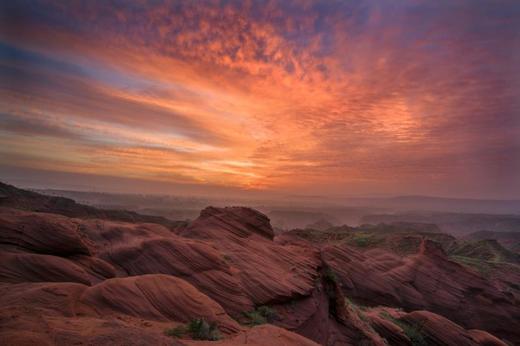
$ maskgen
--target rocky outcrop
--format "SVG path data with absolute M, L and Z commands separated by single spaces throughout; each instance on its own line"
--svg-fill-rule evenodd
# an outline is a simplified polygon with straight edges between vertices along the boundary
M 90 281 L 88 275 L 81 267 L 66 259 L 59 257 L 47 255 L 0 252 L 0 282 L 16 283 L 27 282 L 75 282 L 90 285 Z
M 342 284 L 342 288 L 346 295 L 368 305 L 382 305 L 400 307 L 409 310 L 428 310 L 446 316 L 467 328 L 483 329 L 512 340 L 518 340 L 520 336 L 515 328 L 510 328 L 504 321 L 520 320 L 520 305 L 512 296 L 502 292 L 481 276 L 448 259 L 439 245 L 431 241 L 424 241 L 418 254 L 402 258 L 386 251 L 377 249 L 361 253 L 347 246 L 330 246 L 323 249 L 323 260 L 334 270 Z
M 133 245 L 116 247 L 100 254 L 101 257 L 123 269 L 129 275 L 140 275 L 154 273 L 160 273 L 180 277 L 195 285 L 203 292 L 209 295 L 223 306 L 233 315 L 239 315 L 244 311 L 248 311 L 254 309 L 254 304 L 246 293 L 239 276 L 231 267 L 224 258 L 222 254 L 213 247 L 206 243 L 172 235 L 170 239 L 160 238 L 145 240 Z
M 24 250 L 44 254 L 49 254 L 61 256 L 80 254 L 90 255 L 88 248 L 82 240 L 77 232 L 78 224 L 71 219 L 59 215 L 28 212 L 6 208 L 0 208 L 0 245 L 4 246 L 10 246 Z
M 378 307 L 367 311 L 365 315 L 369 320 L 374 329 L 387 340 L 388 344 L 397 346 L 404 345 L 473 346 L 479 345 L 498 346 L 507 346 L 504 342 L 490 334 L 481 330 L 467 330 L 455 323 L 437 314 L 427 311 L 415 311 L 410 313 L 406 313 L 402 311 Z
M 193 222 L 183 234 L 188 236 L 203 237 L 210 234 L 213 237 L 218 236 L 220 231 L 225 236 L 232 236 L 242 238 L 246 238 L 254 234 L 256 234 L 271 240 L 274 238 L 274 232 L 272 228 L 268 217 L 261 213 L 250 208 L 240 207 L 228 207 L 222 208 L 208 207 L 201 211 L 199 218 Z
M 26 321 L 35 334 L 27 336 L 27 340 L 38 340 L 43 344 L 50 341 L 43 335 L 48 335 L 48 312 L 56 319 L 96 319 L 95 326 L 99 320 L 114 318 L 146 320 L 153 325 L 157 323 L 186 323 L 195 318 L 203 318 L 216 323 L 224 334 L 238 334 L 243 329 L 228 314 L 239 318 L 259 304 L 281 302 L 309 294 L 313 289 L 319 263 L 317 252 L 311 256 L 297 246 L 285 246 L 275 243 L 272 238 L 272 230 L 266 217 L 250 209 L 240 208 L 221 209 L 211 208 L 202 213 L 201 218 L 192 225 L 189 237 L 176 235 L 162 225 L 133 223 L 94 219 L 73 219 L 58 215 L 0 208 L 0 219 L 5 220 L 0 245 L 0 282 L 11 288 L 17 283 L 42 282 L 31 286 L 19 286 L 18 298 L 12 297 L 13 301 L 21 301 L 35 296 L 30 305 L 37 317 Z M 41 306 L 40 302 L 61 298 L 61 292 L 70 288 L 75 291 L 82 290 L 81 295 L 67 301 L 68 311 L 57 311 L 53 305 L 63 304 L 58 301 Z M 51 286 L 53 282 L 78 282 L 81 286 Z M 126 324 L 114 328 L 117 335 L 120 329 L 132 331 L 135 326 Z M 74 330 L 63 340 L 75 340 L 79 337 Z M 159 338 L 149 336 L 160 345 L 164 324 L 159 331 Z M 197 238 L 205 232 L 211 233 L 214 237 Z M 22 342 L 18 334 L 8 334 L 15 340 Z M 291 333 L 279 332 L 282 341 Z M 234 216 L 226 222 L 227 212 Z
M 101 259 L 96 257 L 81 255 L 76 255 L 68 258 L 83 269 L 87 274 L 91 283 L 95 284 L 105 280 L 116 276 L 116 272 L 113 266 Z
M 303 250 L 300 246 L 280 245 L 272 240 L 272 229 L 267 218 L 263 214 L 248 208 L 215 208 L 211 207 L 202 211 L 201 216 L 190 225 L 181 235 L 194 239 L 203 240 L 211 243 L 221 252 L 243 286 L 245 295 L 256 305 L 272 304 L 303 296 L 309 295 L 313 289 L 320 261 L 318 252 Z
M 183 341 L 183 344 L 187 345 L 214 346 L 212 345 L 229 346 L 249 345 L 256 346 L 262 346 L 266 345 L 275 346 L 317 346 L 318 344 L 304 337 L 281 328 L 271 325 L 260 325 L 243 332 L 236 336 L 230 339 L 215 342 L 215 341 L 208 342 L 194 341 Z
M 478 330 L 468 331 L 460 326 L 441 316 L 428 311 L 415 311 L 404 315 L 401 320 L 413 327 L 418 328 L 418 332 L 421 334 L 428 345 L 440 345 L 467 346 L 479 345 L 500 346 L 507 346 L 505 343 L 488 333 Z
M 156 223 L 125 222 L 103 219 L 71 218 L 55 214 L 0 208 L 0 344 L 68 345 L 72 344 L 179 345 L 206 344 L 186 337 L 175 339 L 164 335 L 164 329 L 186 325 L 193 320 L 202 318 L 218 327 L 224 339 L 214 343 L 225 345 L 255 344 L 262 345 L 378 345 L 406 345 L 412 341 L 401 323 L 421 325 L 422 336 L 432 344 L 502 345 L 500 340 L 480 328 L 516 343 L 518 336 L 509 322 L 520 319 L 517 300 L 474 272 L 449 260 L 441 247 L 427 239 L 418 244 L 419 253 L 409 256 L 399 256 L 387 250 L 375 248 L 362 253 L 344 244 L 331 245 L 310 243 L 303 238 L 289 235 L 275 237 L 268 218 L 253 209 L 236 207 L 228 208 L 209 207 L 202 211 L 200 217 L 184 228 L 175 230 Z M 275 316 L 270 321 L 273 325 L 251 327 L 245 314 L 262 306 L 267 304 Z M 374 305 L 401 307 L 411 313 L 396 312 L 394 317 L 399 323 L 370 312 Z M 369 307 L 360 309 L 352 301 Z
M 80 298 L 83 308 L 101 316 L 120 313 L 149 320 L 168 320 L 186 323 L 193 319 L 203 318 L 210 322 L 215 322 L 223 333 L 234 333 L 240 330 L 240 326 L 232 319 L 226 313 L 220 305 L 180 278 L 164 275 L 149 275 L 110 279 L 85 290 Z
M 372 330 L 370 326 L 361 320 L 357 313 L 347 306 L 346 299 L 337 283 L 328 275 L 327 270 L 323 270 L 314 290 L 311 295 L 297 300 L 292 301 L 288 304 L 280 304 L 275 306 L 279 319 L 276 324 L 282 327 L 296 332 L 323 345 L 384 345 L 383 339 Z

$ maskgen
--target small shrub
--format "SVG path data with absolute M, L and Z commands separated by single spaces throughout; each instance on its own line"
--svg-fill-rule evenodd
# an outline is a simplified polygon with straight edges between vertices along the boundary
M 380 314 L 380 316 L 392 322 L 401 328 L 406 336 L 410 339 L 412 346 L 427 346 L 428 344 L 421 331 L 421 326 L 414 324 L 409 324 L 401 320 L 395 318 L 388 313 L 385 311 Z
M 268 322 L 272 322 L 277 316 L 276 311 L 270 307 L 268 306 L 261 306 L 257 308 L 257 310 Z
M 367 247 L 370 243 L 369 239 L 367 238 L 355 238 L 354 240 L 357 246 L 360 247 Z
M 188 326 L 188 330 L 192 338 L 196 340 L 206 340 L 215 341 L 221 339 L 221 335 L 219 330 L 215 323 L 209 323 L 203 319 L 195 319 L 190 322 Z
M 254 310 L 252 311 L 243 313 L 248 318 L 249 322 L 246 324 L 253 326 L 260 325 L 268 323 L 267 322 L 266 318 L 261 315 L 258 311 Z
M 421 332 L 419 326 L 415 325 L 411 325 L 404 323 L 398 325 L 400 325 L 400 326 L 403 330 L 410 340 L 413 346 L 427 346 L 428 344 L 425 339 Z
M 337 282 L 337 278 L 335 273 L 334 272 L 331 268 L 327 268 L 325 271 L 324 276 L 323 276 L 325 280 L 332 283 L 336 283 Z
M 261 306 L 256 309 L 252 311 L 243 313 L 249 320 L 248 324 L 252 326 L 264 324 L 272 322 L 277 316 L 276 311 L 268 306 Z
M 383 318 L 392 322 L 396 321 L 395 320 L 395 318 L 390 315 L 387 311 L 383 311 L 379 313 L 379 316 Z
M 346 307 L 356 313 L 359 318 L 364 322 L 368 322 L 369 321 L 367 317 L 365 316 L 364 311 L 366 311 L 367 307 L 362 305 L 358 305 L 356 304 L 347 297 L 345 297 L 345 303 Z
M 357 314 L 361 321 L 366 322 L 364 323 L 369 323 L 369 319 L 367 317 L 361 310 L 356 310 Z
M 169 328 L 164 331 L 164 334 L 167 336 L 179 338 L 183 336 L 186 332 L 186 327 L 182 325 L 172 328 Z

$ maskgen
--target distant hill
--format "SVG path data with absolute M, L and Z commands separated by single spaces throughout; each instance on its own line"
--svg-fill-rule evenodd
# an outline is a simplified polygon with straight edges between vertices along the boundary
M 338 219 L 331 215 L 316 211 L 303 210 L 281 209 L 275 209 L 267 212 L 273 226 L 282 229 L 305 228 L 309 225 L 324 221 L 331 225 L 340 224 Z
M 304 228 L 308 229 L 312 229 L 315 230 L 324 231 L 330 228 L 334 227 L 334 225 L 326 220 L 322 219 L 321 219 L 309 224 Z
M 160 224 L 170 228 L 176 228 L 184 222 L 176 221 L 172 221 L 165 218 L 156 216 L 142 215 L 131 211 L 110 209 L 101 209 L 77 203 L 71 199 L 63 197 L 57 197 L 44 195 L 33 191 L 23 190 L 11 185 L 0 182 L 0 207 L 6 207 L 30 211 L 51 213 L 63 215 L 69 217 L 88 219 L 93 218 L 129 222 L 143 222 Z
M 408 210 L 446 212 L 469 213 L 511 214 L 520 214 L 520 200 L 498 200 L 476 199 L 450 198 L 425 196 L 400 196 L 388 198 L 357 198 L 349 199 L 348 203 L 355 205 L 376 206 L 391 209 L 398 211 Z
M 436 225 L 432 224 L 410 223 L 400 222 L 391 224 L 382 224 L 373 225 L 367 224 L 356 227 L 351 227 L 347 226 L 331 227 L 325 230 L 321 230 L 317 228 L 295 229 L 285 232 L 285 236 L 293 236 L 307 240 L 316 243 L 339 244 L 347 244 L 361 250 L 367 250 L 377 248 L 385 249 L 399 255 L 405 255 L 414 254 L 419 251 L 419 247 L 423 239 L 428 239 L 433 240 L 440 244 L 446 251 L 457 241 L 454 237 L 445 233 L 441 233 L 439 229 Z
M 460 213 L 430 212 L 409 212 L 389 214 L 376 214 L 366 215 L 362 218 L 362 222 L 371 224 L 384 223 L 404 222 L 415 223 L 432 223 L 438 225 L 442 231 L 451 233 L 457 235 L 461 235 L 471 233 L 482 230 L 488 230 L 504 232 L 520 232 L 520 215 Z
M 503 246 L 513 252 L 520 253 L 520 232 L 507 232 L 485 231 L 479 231 L 467 235 L 464 239 L 471 240 L 478 240 L 495 239 Z
M 464 242 L 451 252 L 451 255 L 467 257 L 477 259 L 494 262 L 520 263 L 520 255 L 514 253 L 508 250 L 498 243 L 498 241 L 494 239 L 488 239 L 484 240 L 480 240 L 476 241 Z

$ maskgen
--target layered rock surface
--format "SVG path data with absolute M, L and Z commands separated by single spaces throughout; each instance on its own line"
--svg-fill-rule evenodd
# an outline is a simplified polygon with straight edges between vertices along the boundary
M 512 295 L 502 291 L 483 277 L 457 263 L 450 261 L 438 244 L 431 241 L 424 241 L 418 254 L 403 258 L 382 250 L 376 249 L 362 253 L 346 246 L 330 246 L 323 249 L 323 259 L 337 274 L 343 284 L 342 288 L 346 295 L 370 305 L 382 305 L 400 307 L 409 310 L 429 310 L 449 317 L 454 321 L 470 328 L 484 329 L 512 340 L 518 340 L 520 336 L 519 331 L 503 321 L 520 321 L 520 309 L 518 300 Z
M 396 317 L 401 320 L 424 325 L 423 336 L 434 344 L 461 345 L 465 339 L 468 345 L 502 345 L 500 340 L 487 331 L 514 342 L 519 341 L 513 325 L 504 321 L 520 320 L 518 302 L 478 275 L 449 260 L 434 243 L 422 242 L 420 253 L 402 258 L 379 248 L 361 254 L 347 245 L 323 246 L 294 237 L 275 237 L 267 216 L 248 208 L 205 208 L 197 220 L 183 227 L 169 227 L 165 224 L 134 222 L 78 216 L 74 218 L 56 214 L 28 211 L 31 203 L 24 199 L 23 210 L 0 207 L 0 344 L 28 345 L 113 344 L 138 345 L 190 345 L 195 344 L 250 345 L 399 345 L 410 341 L 398 322 L 382 318 L 371 310 L 377 305 L 401 307 L 410 312 Z M 224 338 L 215 342 L 191 340 L 185 335 L 178 339 L 164 336 L 165 329 L 184 325 L 201 318 L 216 325 Z M 271 308 L 275 315 L 267 325 L 252 327 L 244 314 L 264 305 Z M 349 302 L 349 298 L 368 306 L 362 309 Z
M 159 224 L 129 223 L 111 220 L 70 218 L 61 215 L 0 208 L 0 269 L 2 320 L 0 339 L 10 343 L 67 344 L 72 341 L 87 343 L 106 339 L 106 343 L 121 340 L 123 331 L 131 335 L 145 326 L 146 331 L 141 339 L 129 340 L 130 344 L 168 344 L 171 340 L 162 334 L 167 326 L 186 323 L 199 318 L 215 324 L 226 338 L 226 343 L 237 344 L 245 338 L 262 342 L 262 338 L 268 338 L 275 344 L 313 344 L 313 342 L 283 329 L 270 327 L 249 330 L 230 317 L 241 318 L 243 313 L 254 309 L 256 304 L 274 303 L 309 294 L 313 289 L 319 263 L 318 256 L 307 259 L 293 247 L 274 244 L 272 230 L 267 218 L 258 212 L 244 208 L 221 209 L 209 208 L 201 213 L 201 217 L 180 235 Z M 83 325 L 101 330 L 101 335 L 86 335 L 80 331 Z M 214 237 L 204 236 L 203 232 L 212 233 Z M 61 325 L 70 325 L 65 333 Z M 214 221 L 215 214 L 219 214 L 219 222 Z M 112 327 L 106 329 L 103 320 Z

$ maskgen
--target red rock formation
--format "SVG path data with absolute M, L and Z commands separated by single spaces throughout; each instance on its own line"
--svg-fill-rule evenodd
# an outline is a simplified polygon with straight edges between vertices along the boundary
M 86 272 L 80 267 L 71 261 L 60 257 L 45 255 L 21 253 L 16 253 L 0 252 L 0 282 L 16 283 L 27 282 L 76 282 L 89 285 L 90 281 Z
M 208 212 L 202 213 L 200 222 L 194 223 L 192 237 L 199 232 L 212 231 L 222 235 L 223 241 L 190 239 L 176 235 L 161 225 L 149 224 L 131 224 L 113 221 L 72 219 L 52 214 L 25 212 L 3 208 L 0 212 L 2 235 L 0 239 L 0 278 L 10 299 L 1 301 L 0 306 L 15 309 L 16 320 L 35 332 L 24 339 L 17 333 L 1 334 L 9 340 L 45 343 L 59 340 L 47 337 L 49 314 L 55 321 L 71 318 L 76 323 L 93 323 L 97 327 L 102 319 L 143 319 L 152 323 L 185 323 L 194 318 L 202 318 L 216 322 L 223 333 L 240 334 L 242 329 L 227 313 L 241 316 L 242 312 L 252 310 L 255 303 L 289 299 L 294 296 L 306 294 L 312 290 L 318 264 L 318 258 L 305 259 L 295 246 L 284 247 L 272 241 L 272 230 L 265 216 L 245 208 L 213 209 L 220 219 L 211 214 L 208 221 Z M 115 327 L 111 340 L 119 340 L 120 330 L 135 330 L 135 322 Z M 156 343 L 164 342 L 161 331 L 147 335 Z M 288 336 L 298 342 L 304 339 L 284 331 L 279 333 L 282 340 Z M 28 301 L 31 318 L 17 310 Z M 76 329 L 64 336 L 63 340 L 78 340 Z M 85 285 L 65 284 L 50 284 L 49 281 L 64 282 L 78 282 Z M 6 329 L 19 328 L 8 322 Z M 56 309 L 56 306 L 69 306 L 66 310 Z M 226 222 L 227 212 L 231 212 L 230 222 Z M 112 277 L 131 275 L 128 279 Z M 39 280 L 43 284 L 26 284 Z M 26 283 L 15 287 L 16 282 Z M 245 217 L 241 224 L 242 211 Z
M 323 259 L 337 274 L 345 294 L 369 305 L 383 305 L 399 307 L 409 310 L 419 310 L 426 309 L 449 317 L 454 321 L 468 328 L 484 329 L 512 340 L 520 340 L 519 330 L 504 322 L 520 320 L 520 309 L 519 302 L 509 295 L 502 292 L 484 278 L 447 258 L 441 248 L 432 241 L 424 241 L 418 254 L 402 258 L 382 250 L 367 251 L 363 254 L 347 246 L 330 246 L 323 249 Z
M 72 219 L 58 215 L 50 214 L 27 212 L 6 208 L 0 208 L 0 243 L 4 247 L 11 246 L 38 253 L 62 256 L 81 254 L 89 255 L 90 253 L 88 248 L 84 243 L 77 232 L 78 224 Z
M 310 340 L 299 335 L 278 327 L 270 325 L 261 325 L 247 330 L 232 338 L 227 340 L 206 342 L 196 341 L 183 341 L 183 344 L 190 345 L 210 346 L 214 345 L 229 346 L 247 345 L 256 346 L 292 346 L 317 346 L 318 344 Z
M 132 277 L 110 279 L 85 290 L 79 300 L 83 304 L 82 308 L 102 317 L 112 314 L 124 314 L 149 320 L 188 322 L 193 319 L 203 318 L 210 322 L 215 322 L 223 333 L 234 333 L 240 330 L 240 326 L 232 319 L 226 313 L 220 305 L 183 280 L 172 276 L 151 274 Z
M 233 236 L 245 238 L 253 234 L 259 235 L 271 240 L 274 238 L 274 232 L 267 217 L 263 214 L 253 209 L 242 207 L 228 207 L 224 208 L 208 207 L 200 212 L 200 217 L 191 224 L 188 231 L 183 232 L 186 234 L 196 234 L 200 237 L 210 233 L 214 236 L 218 236 L 219 229 L 224 232 L 226 236 Z
M 460 326 L 441 316 L 428 311 L 416 311 L 405 315 L 400 319 L 413 326 L 417 326 L 429 345 L 444 345 L 463 346 L 482 345 L 507 346 L 506 344 L 490 334 L 483 331 L 478 331 L 474 330 L 469 332 Z
M 224 254 L 242 284 L 245 293 L 255 305 L 273 304 L 294 298 L 309 295 L 313 288 L 319 264 L 319 256 L 317 252 L 308 252 L 303 254 L 300 247 L 294 246 L 283 246 L 272 241 L 272 229 L 267 218 L 262 214 L 247 208 L 232 207 L 234 208 L 207 208 L 201 212 L 201 216 L 190 225 L 181 234 L 186 237 L 205 240 L 210 242 Z
M 498 323 L 500 319 L 514 321 L 518 314 L 518 305 L 481 277 L 448 260 L 441 250 L 432 243 L 425 242 L 419 254 L 403 258 L 382 250 L 372 250 L 363 254 L 344 246 L 319 246 L 288 237 L 275 239 L 268 217 L 249 208 L 206 208 L 199 218 L 183 229 L 172 230 L 162 225 L 150 223 L 131 223 L 98 219 L 69 218 L 64 216 L 0 208 L 0 344 L 68 345 L 73 344 L 177 345 L 206 344 L 200 341 L 178 340 L 164 336 L 163 330 L 200 318 L 216 323 L 226 339 L 215 344 L 230 345 L 250 344 L 267 345 L 314 345 L 314 341 L 324 345 L 384 345 L 383 337 L 394 343 L 408 340 L 399 327 L 376 317 L 367 320 L 345 300 L 347 295 L 365 303 L 401 306 L 407 309 L 428 309 L 456 318 L 463 327 L 484 328 L 515 339 L 516 334 L 507 323 Z M 500 345 L 494 337 L 483 331 L 467 330 L 435 314 L 418 312 L 396 316 L 404 321 L 428 324 L 425 334 L 433 342 L 441 343 L 467 338 L 475 345 Z M 271 325 L 250 328 L 239 325 L 232 317 L 244 321 L 243 313 L 267 303 L 277 314 Z
M 486 332 L 479 330 L 468 330 L 437 314 L 427 311 L 415 311 L 411 313 L 406 313 L 401 311 L 384 308 L 376 308 L 366 311 L 365 316 L 370 319 L 370 323 L 381 336 L 385 337 L 390 345 L 430 345 L 463 346 L 488 345 L 489 346 L 506 346 L 506 344 L 497 338 Z
M 288 304 L 282 304 L 274 306 L 280 318 L 277 325 L 296 332 L 323 345 L 356 345 L 360 344 L 371 345 L 384 345 L 384 341 L 377 334 L 373 332 L 369 325 L 362 321 L 357 313 L 348 308 L 345 297 L 336 282 L 324 274 L 316 283 L 316 287 L 310 296 L 299 299 Z

